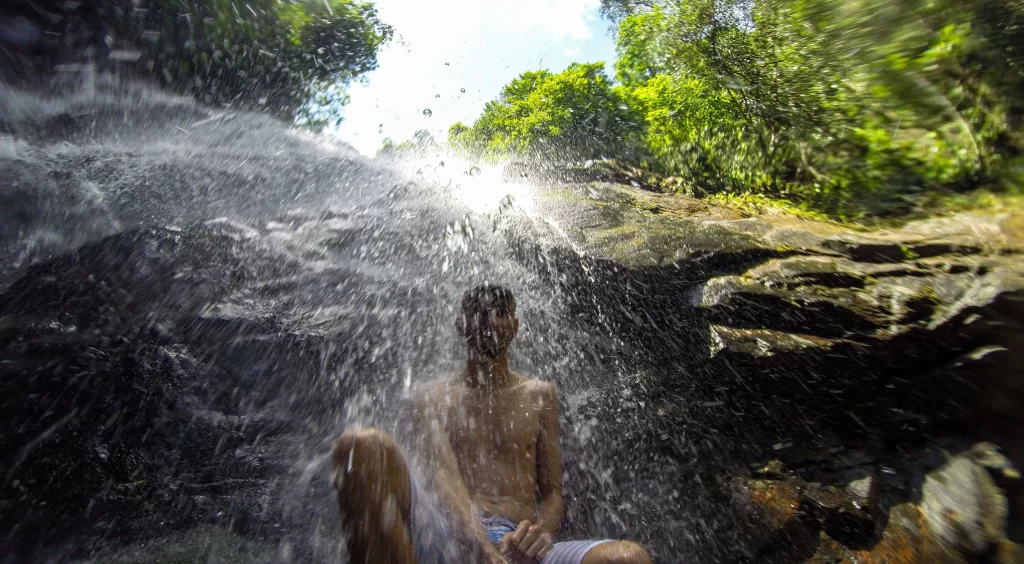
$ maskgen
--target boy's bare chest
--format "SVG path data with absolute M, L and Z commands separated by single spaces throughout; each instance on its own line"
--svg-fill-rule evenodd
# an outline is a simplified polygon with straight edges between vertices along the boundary
M 540 427 L 539 412 L 536 405 L 523 395 L 514 395 L 508 394 L 504 397 L 490 398 L 475 397 L 469 393 L 461 397 L 454 398 L 447 408 L 446 427 L 453 449 L 458 453 L 502 452 L 531 451 L 535 449 Z

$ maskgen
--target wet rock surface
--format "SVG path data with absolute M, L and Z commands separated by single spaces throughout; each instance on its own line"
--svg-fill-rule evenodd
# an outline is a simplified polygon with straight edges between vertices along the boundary
M 577 279 L 592 279 L 598 303 L 620 305 L 605 309 L 631 358 L 641 358 L 648 372 L 647 401 L 656 408 L 649 428 L 661 430 L 664 452 L 687 468 L 677 479 L 692 493 L 691 505 L 706 503 L 734 519 L 737 543 L 729 548 L 697 542 L 706 552 L 694 561 L 788 562 L 1020 562 L 1022 500 L 1018 469 L 1023 462 L 1020 367 L 1024 342 L 1024 269 L 1020 242 L 1007 227 L 1017 218 L 964 214 L 871 231 L 783 216 L 738 217 L 737 212 L 674 196 L 679 202 L 641 190 L 594 182 L 580 185 L 556 184 L 548 202 L 578 256 Z M 649 434 L 637 433 L 636 444 L 655 442 Z
M 532 214 L 512 211 L 502 183 L 491 189 L 502 202 L 497 212 L 472 212 L 457 205 L 445 182 L 387 168 L 260 118 L 209 111 L 178 99 L 157 103 L 144 96 L 116 96 L 56 107 L 7 119 L 0 174 L 21 184 L 4 186 L 0 201 L 18 202 L 1 232 L 0 292 L 0 541 L 5 562 L 343 562 L 326 460 L 332 438 L 350 420 L 390 425 L 406 382 L 449 369 L 459 359 L 450 326 L 460 291 L 484 278 L 510 282 L 519 294 L 523 327 L 514 362 L 523 372 L 551 379 L 561 387 L 566 510 L 561 537 L 627 537 L 644 543 L 659 562 L 1017 562 L 1024 533 L 1021 356 L 1024 346 L 1024 279 L 1016 219 L 966 214 L 871 231 L 783 216 L 747 216 L 697 200 L 661 193 L 632 171 L 591 169 L 506 178 L 540 184 Z
M 201 226 L 187 233 L 157 229 L 126 232 L 84 247 L 70 255 L 35 267 L 1 296 L 0 345 L 4 361 L 0 365 L 5 423 L 2 448 L 6 454 L 0 517 L 8 559 L 30 559 L 44 545 L 67 543 L 69 553 L 85 555 L 103 541 L 96 531 L 119 538 L 146 537 L 202 523 L 222 523 L 246 532 L 274 526 L 283 518 L 281 508 L 267 503 L 273 481 L 288 470 L 287 455 L 295 456 L 297 423 L 267 408 L 282 390 L 282 380 L 261 378 L 254 370 L 242 375 L 232 363 L 215 361 L 195 340 L 208 324 L 218 322 L 202 309 L 244 286 L 237 231 Z M 239 385 L 253 390 L 240 402 Z M 274 257 L 274 268 L 287 267 L 281 257 Z M 234 338 L 245 339 L 245 332 L 235 329 Z M 295 371 L 305 367 L 294 357 Z M 278 327 L 277 339 L 288 338 Z
M 328 481 L 327 456 L 346 402 L 368 387 L 383 399 L 396 384 L 390 374 L 408 352 L 387 345 L 414 336 L 430 344 L 429 319 L 390 320 L 416 305 L 434 308 L 415 286 L 400 287 L 391 278 L 373 282 L 372 256 L 357 265 L 323 260 L 324 255 L 357 253 L 371 226 L 343 211 L 328 210 L 318 213 L 292 212 L 259 228 L 217 219 L 180 228 L 145 228 L 126 231 L 31 267 L 0 296 L 0 387 L 5 424 L 0 445 L 5 452 L 0 517 L 5 561 L 60 561 L 91 556 L 94 561 L 180 561 L 208 556 L 211 562 L 286 561 L 336 561 L 341 556 L 336 511 Z M 380 292 L 378 308 L 352 307 L 367 299 L 364 288 Z M 400 251 L 378 251 L 381 261 L 396 257 Z M 405 265 L 417 259 L 406 254 Z
M 448 218 L 418 200 L 421 191 L 344 148 L 257 115 L 216 112 L 134 85 L 94 95 L 43 101 L 6 90 L 0 113 L 7 136 L 0 137 L 0 198 L 4 203 L 0 278 L 0 562 L 135 561 L 337 561 L 341 556 L 335 506 L 327 479 L 326 455 L 343 419 L 364 405 L 351 399 L 363 388 L 378 391 L 371 408 L 386 413 L 387 390 L 402 385 L 393 375 L 414 364 L 430 375 L 445 335 L 434 335 L 439 289 L 386 267 L 395 261 L 411 271 L 434 270 L 443 256 L 441 234 Z M 466 282 L 457 281 L 440 293 L 447 298 Z M 422 354 L 394 344 L 418 341 Z M 468 268 L 454 256 L 452 272 Z M 416 305 L 432 315 L 412 316 Z

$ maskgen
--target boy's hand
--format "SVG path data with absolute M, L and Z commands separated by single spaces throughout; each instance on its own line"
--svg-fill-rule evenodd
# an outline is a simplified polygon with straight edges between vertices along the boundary
M 527 520 L 521 521 L 515 531 L 506 534 L 498 544 L 503 554 L 515 556 L 517 561 L 538 562 L 544 558 L 553 547 L 553 538 L 551 534 L 543 531 L 541 527 Z
M 478 560 L 484 564 L 517 564 L 513 561 L 510 561 L 507 555 L 503 554 L 494 544 L 492 544 L 486 534 L 483 534 L 478 545 L 480 551 Z

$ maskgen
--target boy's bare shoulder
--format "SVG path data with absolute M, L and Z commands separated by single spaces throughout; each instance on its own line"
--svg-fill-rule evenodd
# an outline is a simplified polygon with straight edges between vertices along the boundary
M 557 389 L 554 383 L 537 379 L 532 379 L 524 377 L 520 384 L 525 393 L 531 397 L 542 399 L 554 398 L 556 401 L 558 396 Z

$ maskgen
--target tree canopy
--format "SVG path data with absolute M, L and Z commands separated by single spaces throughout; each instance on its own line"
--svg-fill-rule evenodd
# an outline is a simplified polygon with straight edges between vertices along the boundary
M 604 71 L 604 63 L 583 64 L 574 63 L 558 75 L 545 71 L 525 72 L 504 87 L 498 99 L 486 104 L 482 115 L 471 127 L 460 123 L 451 126 L 448 141 L 455 146 L 479 155 L 509 155 L 528 158 L 539 155 L 579 158 L 583 159 L 623 153 L 623 145 L 631 142 L 638 130 L 639 118 L 626 103 L 620 90 L 614 88 Z
M 1013 0 L 603 0 L 603 13 L 617 26 L 616 84 L 606 77 L 601 64 L 573 64 L 562 73 L 526 72 L 509 84 L 472 125 L 455 124 L 449 134 L 449 143 L 477 154 L 572 158 L 612 157 L 680 178 L 697 192 L 759 193 L 787 198 L 842 217 L 906 212 L 923 194 L 973 189 L 1018 190 L 1024 166 L 1019 89 L 1024 83 L 1024 3 Z
M 317 127 L 341 120 L 340 108 L 347 102 L 346 87 L 354 80 L 377 67 L 377 51 L 392 35 L 391 28 L 379 20 L 373 4 L 354 0 L 248 0 L 243 3 L 226 0 L 147 0 L 135 17 L 123 19 L 118 31 L 122 40 L 134 41 L 144 46 L 143 70 L 176 89 L 191 92 L 204 102 L 262 109 L 311 127 Z

